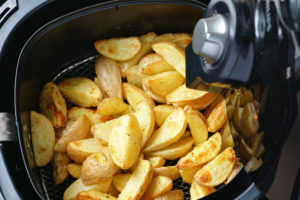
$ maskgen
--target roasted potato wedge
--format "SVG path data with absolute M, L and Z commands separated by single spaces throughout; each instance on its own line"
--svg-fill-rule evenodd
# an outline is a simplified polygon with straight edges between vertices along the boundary
M 165 34 L 159 35 L 159 36 L 155 38 L 153 42 L 164 41 L 172 42 L 176 44 L 176 46 L 180 47 L 180 48 L 184 49 L 190 44 L 192 40 L 192 36 L 190 34 L 184 33 L 167 33 Z
M 157 197 L 167 192 L 171 191 L 173 184 L 172 180 L 168 177 L 164 176 L 154 176 L 152 180 L 147 189 L 142 197 L 143 200 L 152 200 Z
M 113 129 L 109 138 L 109 151 L 114 163 L 122 169 L 127 169 L 134 165 L 135 162 L 138 158 L 141 149 L 142 133 L 137 120 L 136 117 L 131 114 L 127 114 L 119 118 Z
M 254 104 L 251 102 L 249 103 L 247 103 L 243 109 L 243 110 L 240 122 L 240 130 L 242 134 L 246 137 L 250 137 L 257 133 L 257 131 L 259 127 L 258 117 L 255 110 Z
M 100 152 L 94 153 L 88 156 L 85 160 L 82 165 L 81 175 L 83 183 L 87 185 L 90 185 L 95 184 L 105 179 L 110 178 L 117 172 L 119 168 L 115 165 L 111 158 L 111 157 L 107 148 L 105 148 Z
M 175 69 L 163 59 L 158 55 L 155 53 L 151 53 L 142 58 L 139 63 L 138 66 L 142 73 L 148 75 L 152 75 L 157 74 L 163 72 L 170 71 L 174 71 Z
M 165 160 L 163 158 L 159 157 L 148 157 L 147 160 L 149 160 L 152 166 L 152 168 L 154 168 L 163 167 L 165 163 Z
M 216 157 L 220 151 L 222 143 L 221 138 L 221 136 L 218 132 L 213 135 L 206 141 L 198 145 L 189 153 L 178 161 L 177 166 L 180 169 L 187 169 L 206 163 Z
M 109 195 L 109 194 L 96 191 L 92 191 L 93 190 L 89 191 L 84 191 L 80 192 L 77 196 L 77 199 L 75 200 L 116 200 L 118 199 L 113 196 Z
M 183 170 L 179 170 L 180 172 L 180 174 L 184 182 L 191 184 L 192 184 L 193 180 L 194 180 L 194 176 L 203 166 L 204 165 L 200 165 L 187 169 Z
M 126 173 L 124 174 L 118 174 L 113 177 L 113 181 L 112 182 L 116 189 L 120 192 L 121 192 L 126 185 L 132 174 L 133 173 Z
M 119 119 L 115 119 L 102 123 L 97 124 L 92 126 L 91 129 L 91 133 L 94 137 L 95 138 L 99 139 L 101 142 L 101 143 L 106 145 L 108 144 L 111 133 L 118 120 Z
M 87 108 L 73 107 L 68 110 L 68 120 L 75 121 L 79 118 L 80 118 L 81 115 L 85 114 L 89 120 L 91 125 L 94 125 L 100 123 L 105 122 L 112 119 L 112 117 L 110 116 L 102 116 L 98 114 L 96 110 Z
M 183 109 L 179 108 L 176 108 L 168 117 L 165 121 L 163 125 L 153 133 L 147 144 L 144 149 L 144 152 L 149 152 L 161 149 L 179 140 L 184 133 L 187 125 Z
M 39 105 L 41 113 L 45 115 L 52 123 L 55 128 L 64 127 L 67 121 L 67 109 L 66 102 L 58 88 L 56 84 L 52 82 L 48 82 L 50 83 L 45 84 L 41 92 L 39 100 Z
M 223 126 L 221 129 L 220 133 L 221 135 L 222 140 L 222 144 L 221 151 L 227 148 L 228 147 L 234 147 L 234 143 L 233 138 L 231 134 L 230 126 L 228 120 Z
M 97 152 L 101 152 L 106 148 L 98 139 L 94 138 L 87 138 L 89 139 L 85 139 L 73 141 L 68 143 L 67 148 L 67 153 L 70 158 L 74 161 L 78 163 L 81 163 L 90 155 Z
M 250 90 L 246 90 L 240 94 L 240 106 L 242 107 L 246 105 L 248 103 L 253 101 L 253 95 L 251 91 Z
M 127 38 L 113 38 L 96 41 L 94 44 L 95 47 L 98 52 L 103 55 L 114 60 L 121 61 L 129 60 L 130 59 L 137 55 L 141 48 L 141 42 L 138 37 L 129 37 Z
M 109 189 L 107 193 L 114 197 L 118 197 L 119 193 L 120 193 L 115 187 L 113 184 L 111 184 Z
M 136 109 L 137 104 L 143 101 L 147 102 L 150 106 L 150 107 L 154 108 L 155 105 L 152 99 L 141 89 L 131 84 L 127 83 L 123 83 L 124 96 L 127 100 L 130 105 L 135 109 Z
M 91 80 L 85 77 L 76 77 L 72 78 L 66 79 L 59 83 L 58 86 L 59 90 L 60 90 L 64 97 L 72 103 L 81 107 L 96 107 L 99 103 L 98 99 L 102 99 L 102 94 L 99 88 L 94 81 Z
M 159 126 L 161 126 L 167 118 L 172 112 L 173 110 L 174 112 L 175 107 L 170 105 L 166 105 L 165 104 L 161 105 L 158 105 L 154 107 L 155 116 L 156 124 Z
M 67 168 L 67 166 L 70 161 L 66 153 L 56 152 L 54 152 L 53 161 L 52 160 L 53 172 L 53 179 L 55 184 L 60 184 L 67 178 L 69 174 Z
M 202 198 L 208 195 L 216 190 L 214 187 L 209 187 L 197 184 L 195 180 L 194 180 L 191 186 L 190 191 L 190 199 L 193 200 L 197 200 Z
M 117 115 L 118 114 L 123 112 L 128 109 L 128 105 L 125 103 L 124 102 L 122 98 L 114 97 L 111 97 L 103 99 L 98 105 L 97 110 L 97 111 L 100 115 L 105 116 Z
M 179 190 L 174 190 L 166 193 L 162 195 L 155 198 L 154 200 L 184 200 L 184 195 L 183 191 L 178 189 Z
M 198 111 L 188 106 L 184 108 L 185 114 L 186 119 L 193 138 L 194 144 L 195 145 L 197 145 L 207 140 L 208 136 L 208 132 L 205 120 L 205 117 Z
M 97 78 L 100 84 L 102 89 L 108 97 L 117 97 L 122 98 L 122 85 L 121 74 L 119 64 L 115 61 L 105 57 L 100 56 L 96 59 L 95 64 L 95 71 L 97 75 Z
M 260 144 L 257 151 L 255 153 L 255 157 L 259 158 L 257 157 L 259 157 L 264 153 L 265 149 L 265 148 L 263 144 Z
M 45 116 L 34 111 L 30 111 L 31 129 L 32 141 L 35 164 L 38 166 L 44 166 L 50 162 L 53 156 L 53 151 L 55 143 L 55 132 L 52 124 L 50 120 L 46 117 Z
M 76 121 L 68 120 L 66 126 L 64 127 L 59 128 L 55 129 L 55 135 L 57 139 L 61 138 L 68 130 L 74 123 Z
M 68 164 L 67 165 L 67 170 L 68 172 L 72 177 L 78 179 L 76 178 L 80 178 L 81 174 L 81 170 L 82 166 L 83 165 L 74 163 L 70 163 Z
M 193 144 L 193 138 L 189 136 L 184 138 L 183 138 L 176 142 L 162 149 L 155 151 L 147 153 L 147 156 L 158 156 L 164 158 L 162 159 L 170 160 L 174 160 L 186 155 L 192 148 Z
M 247 160 L 251 159 L 252 156 L 253 158 L 253 154 L 254 154 L 252 150 L 249 146 L 245 141 L 244 138 L 240 138 L 238 148 L 239 155 L 242 159 L 247 161 Z
M 213 103 L 212 103 L 205 109 L 204 114 L 207 120 L 207 127 L 209 132 L 215 132 L 221 129 L 222 125 L 223 126 L 227 119 L 227 115 L 226 104 L 225 100 L 223 96 L 219 95 L 215 100 Z
M 152 42 L 152 49 L 159 55 L 168 63 L 173 67 L 184 77 L 185 77 L 185 54 L 184 50 L 176 46 L 176 44 L 171 42 L 162 41 Z
M 142 81 L 145 78 L 149 76 L 147 75 L 142 73 L 139 68 L 138 66 L 132 66 L 131 68 L 130 66 L 126 72 L 126 75 L 128 83 L 129 83 L 136 86 L 140 88 L 143 88 Z
M 133 172 L 139 163 L 140 160 L 144 160 L 144 154 L 142 153 L 141 152 L 138 158 L 133 166 L 126 170 L 124 170 L 122 171 L 129 172 Z
M 120 194 L 118 198 L 118 200 L 137 200 L 141 198 L 146 190 L 152 179 L 153 172 L 152 169 L 150 162 L 145 160 L 141 160 L 132 175 L 130 177 L 126 185 Z
M 153 98 L 155 100 L 162 103 L 165 103 L 166 101 L 165 97 L 170 93 L 181 85 L 185 81 L 184 78 L 178 72 L 174 71 L 167 71 L 169 72 L 164 72 L 147 77 L 142 80 L 143 88 L 147 94 Z M 155 98 L 157 96 L 160 98 Z M 163 101 L 160 100 L 163 99 Z
M 256 157 L 255 158 L 254 156 L 250 158 L 246 164 L 245 167 L 244 167 L 247 172 L 251 172 L 252 170 L 255 166 L 258 161 Z
M 63 200 L 76 200 L 78 194 L 83 191 L 96 191 L 106 193 L 108 190 L 110 186 L 112 179 L 107 179 L 100 182 L 96 184 L 87 186 L 88 185 L 84 185 L 81 178 L 79 178 L 70 185 L 65 191 L 63 196 Z
M 216 186 L 224 182 L 230 175 L 232 171 L 235 164 L 236 157 L 233 148 L 229 147 L 226 149 L 220 154 L 211 161 L 204 166 L 198 171 L 194 177 L 197 183 L 204 186 L 210 186 L 208 187 Z
M 142 44 L 140 51 L 131 59 L 124 61 L 122 61 L 120 62 L 121 72 L 122 77 L 125 78 L 127 70 L 132 66 L 137 65 L 142 57 L 152 51 L 151 44 L 153 40 L 157 35 L 153 32 L 149 32 L 149 33 L 139 36 L 140 42 L 141 40 L 141 46 Z
M 232 171 L 230 175 L 226 181 L 225 180 L 225 184 L 227 184 L 234 179 L 237 174 L 238 174 L 240 170 L 243 166 L 243 164 L 239 162 L 236 162 Z
M 180 173 L 177 167 L 175 166 L 163 166 L 165 167 L 161 167 L 155 168 L 153 170 L 153 175 L 156 176 L 165 176 L 171 178 L 172 180 L 176 180 L 176 179 L 180 178 Z

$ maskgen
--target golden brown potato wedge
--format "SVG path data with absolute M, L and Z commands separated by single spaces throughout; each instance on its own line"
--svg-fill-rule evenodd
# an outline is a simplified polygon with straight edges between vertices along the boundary
M 105 116 L 117 115 L 118 114 L 123 112 L 128 109 L 128 105 L 125 103 L 124 102 L 122 98 L 114 97 L 111 97 L 103 99 L 98 105 L 97 110 L 97 111 L 100 115 Z
M 130 105 L 135 109 L 138 103 L 142 102 L 143 101 L 147 102 L 150 106 L 150 107 L 154 108 L 155 105 L 152 99 L 141 89 L 131 84 L 127 83 L 123 83 L 124 96 L 127 100 Z
M 234 179 L 237 174 L 238 174 L 240 170 L 243 166 L 243 164 L 239 162 L 236 162 L 232 171 L 230 175 L 226 181 L 225 180 L 225 184 L 227 184 Z
M 182 190 L 177 189 L 172 191 L 171 191 L 164 194 L 155 198 L 154 200 L 184 200 L 184 194 Z
M 137 55 L 141 48 L 141 42 L 138 37 L 129 37 L 127 38 L 113 38 L 96 41 L 94 44 L 95 47 L 98 52 L 103 55 L 114 60 L 121 61 L 129 60 L 130 59 Z
M 76 178 L 80 178 L 81 174 L 81 169 L 82 165 L 80 164 L 73 163 L 69 163 L 67 166 L 67 170 L 68 172 L 72 177 L 78 179 Z
M 143 200 L 152 200 L 157 197 L 167 192 L 171 191 L 173 184 L 172 180 L 168 177 L 164 176 L 154 176 L 152 180 L 147 189 L 142 197 Z
M 210 186 L 208 187 L 216 186 L 224 182 L 230 175 L 232 171 L 235 164 L 236 157 L 233 148 L 229 147 L 226 149 L 211 161 L 204 166 L 198 171 L 194 177 L 197 183 L 204 186 Z
M 178 47 L 177 47 L 175 43 L 162 41 L 152 42 L 152 49 L 159 55 L 168 63 L 173 67 L 184 77 L 185 77 L 185 54 L 184 50 Z
M 186 155 L 192 148 L 193 144 L 193 138 L 190 136 L 183 138 L 176 142 L 162 149 L 155 151 L 147 153 L 147 156 L 158 156 L 164 158 L 162 159 L 171 160 L 177 159 L 179 158 Z
M 163 125 L 153 133 L 151 137 L 147 143 L 144 149 L 144 152 L 149 152 L 161 149 L 179 140 L 184 133 L 187 125 L 183 109 L 179 108 L 176 108 L 168 117 L 165 121 Z
M 68 143 L 73 141 L 83 139 L 87 137 L 89 133 L 90 127 L 90 123 L 86 115 L 82 115 L 79 119 L 74 122 L 74 123 L 67 131 L 56 143 L 54 149 L 54 151 L 61 152 L 66 152 Z
M 240 131 L 241 124 L 240 126 L 243 110 L 243 108 L 239 106 L 240 104 L 240 99 L 238 96 L 236 103 L 235 102 L 235 106 L 232 116 L 232 120 L 234 125 L 236 129 Z
M 181 178 L 182 178 L 184 182 L 191 184 L 192 184 L 193 180 L 194 180 L 194 176 L 203 166 L 204 165 L 200 165 L 187 169 L 183 170 L 179 170 L 180 172 Z
M 69 174 L 67 168 L 67 166 L 70 161 L 66 153 L 56 152 L 54 152 L 53 161 L 52 160 L 53 174 L 53 179 L 55 184 L 60 184 L 67 178 Z
M 207 120 L 207 125 L 209 133 L 210 132 L 215 132 L 221 129 L 222 125 L 223 126 L 227 119 L 227 115 L 226 104 L 225 100 L 223 96 L 219 95 L 215 100 L 213 103 L 212 103 L 205 109 L 204 114 Z
M 180 178 L 180 173 L 177 167 L 175 166 L 163 166 L 165 167 L 161 167 L 155 168 L 153 170 L 153 175 L 156 176 L 166 176 L 172 179 L 172 180 L 176 180 L 176 179 Z
M 137 65 L 142 57 L 152 51 L 151 44 L 153 40 L 157 35 L 153 32 L 149 32 L 149 33 L 142 35 L 139 38 L 141 42 L 141 46 L 142 44 L 140 51 L 131 59 L 124 61 L 122 61 L 120 62 L 121 72 L 122 77 L 125 78 L 127 70 L 132 66 Z
M 158 74 L 159 73 L 169 71 L 174 71 L 175 69 L 163 59 L 158 55 L 156 53 L 152 53 L 147 55 L 141 59 L 138 66 L 143 74 L 150 75 Z
M 184 33 L 168 33 L 160 35 L 158 37 L 157 36 L 153 42 L 164 41 L 174 42 L 177 46 L 183 49 L 185 49 L 187 45 L 191 43 L 192 39 L 192 36 L 190 34 Z
M 165 160 L 163 158 L 159 157 L 148 157 L 147 160 L 149 160 L 152 166 L 152 168 L 154 168 L 163 167 L 165 163 Z
M 90 185 L 88 186 L 83 184 L 82 180 L 83 179 L 79 178 L 70 185 L 65 191 L 63 196 L 63 200 L 76 200 L 77 195 L 81 192 L 84 191 L 96 191 L 106 193 L 108 190 L 110 186 L 112 179 L 107 179 L 100 182 L 94 185 Z
M 242 107 L 246 105 L 248 103 L 253 101 L 253 95 L 251 91 L 252 90 L 246 90 L 240 94 L 240 106 Z
M 100 123 L 105 122 L 112 119 L 112 117 L 110 116 L 102 116 L 98 114 L 96 110 L 87 108 L 73 107 L 68 110 L 68 120 L 75 121 L 79 118 L 80 118 L 81 115 L 85 114 L 89 120 L 91 125 L 97 124 Z
M 174 71 L 167 71 L 169 72 L 164 72 L 147 77 L 142 80 L 143 88 L 147 94 L 153 98 L 155 100 L 162 103 L 166 102 L 165 97 L 170 93 L 181 85 L 185 80 L 178 72 Z M 158 99 L 154 98 L 154 97 L 158 96 L 159 98 Z M 160 100 L 163 99 L 163 101 Z
M 123 174 L 118 174 L 114 176 L 112 182 L 116 189 L 120 192 L 123 190 L 126 185 L 132 174 L 133 173 L 127 173 Z
M 221 140 L 221 136 L 218 132 L 213 135 L 206 141 L 198 145 L 189 153 L 178 161 L 177 166 L 180 169 L 187 169 L 206 163 L 216 157 L 220 151 L 222 143 Z
M 55 134 L 57 139 L 61 138 L 68 130 L 74 123 L 76 121 L 68 120 L 66 126 L 64 127 L 59 128 L 55 129 Z
M 137 200 L 141 198 L 146 190 L 152 179 L 153 172 L 152 169 L 150 162 L 145 160 L 141 160 L 135 170 L 129 179 L 126 185 L 120 194 L 118 198 L 118 200 Z
M 140 70 L 138 66 L 132 66 L 131 68 L 130 66 L 126 72 L 126 75 L 128 83 L 132 84 L 140 88 L 143 88 L 142 84 L 142 80 L 147 77 L 149 76 L 144 74 L 140 71 Z
M 66 79 L 59 83 L 58 86 L 59 90 L 60 90 L 64 97 L 72 103 L 81 107 L 96 107 L 99 103 L 98 99 L 102 99 L 102 94 L 99 88 L 94 81 L 84 77 L 76 77 L 72 78 Z
M 231 134 L 230 126 L 228 120 L 223 126 L 221 129 L 220 133 L 221 135 L 222 140 L 222 144 L 221 151 L 227 148 L 228 147 L 234 147 L 234 143 L 233 138 Z
M 109 189 L 107 193 L 114 197 L 118 197 L 119 193 L 120 193 L 115 187 L 113 184 L 111 184 Z
M 94 153 L 87 157 L 83 163 L 82 166 L 81 174 L 82 180 L 84 184 L 89 185 L 95 184 L 105 179 L 110 178 L 117 172 L 119 168 L 115 165 L 111 158 L 111 157 L 107 148 L 105 148 L 100 152 Z
M 207 125 L 206 127 L 205 117 L 198 111 L 188 106 L 187 105 L 184 109 L 187 122 L 193 138 L 194 144 L 195 145 L 197 145 L 207 140 L 208 136 Z
M 51 160 L 53 156 L 53 151 L 55 143 L 55 132 L 52 124 L 50 120 L 46 117 L 45 116 L 34 111 L 30 111 L 31 129 L 32 141 L 34 156 L 35 164 L 38 166 L 43 166 L 49 163 Z
M 158 105 L 154 107 L 155 116 L 156 124 L 159 126 L 161 126 L 167 118 L 172 112 L 173 110 L 174 112 L 175 107 L 170 105 L 162 104 L 164 105 Z
M 95 64 L 95 71 L 97 75 L 97 78 L 100 84 L 102 89 L 108 97 L 117 97 L 122 98 L 122 85 L 121 74 L 119 64 L 115 61 L 105 57 L 100 56 L 96 59 Z
M 233 113 L 235 108 L 233 105 L 226 105 L 227 111 L 228 120 L 232 120 Z
M 97 152 L 102 152 L 106 147 L 96 138 L 87 138 L 89 139 L 85 139 L 73 141 L 68 143 L 67 148 L 67 153 L 70 158 L 74 161 L 78 163 L 81 163 L 90 155 Z
M 242 134 L 246 137 L 250 137 L 257 133 L 257 131 L 259 127 L 258 117 L 255 110 L 254 104 L 252 102 L 248 102 L 250 103 L 247 103 L 243 109 L 243 110 L 240 122 L 240 130 Z
M 66 102 L 59 90 L 56 84 L 52 82 L 48 82 L 50 83 L 45 84 L 41 92 L 39 102 L 40 109 L 42 114 L 44 114 L 52 123 L 55 128 L 64 127 L 67 121 L 67 109 Z
M 119 119 L 115 119 L 102 123 L 97 124 L 92 126 L 91 129 L 91 133 L 93 136 L 101 141 L 101 143 L 107 145 L 109 141 L 110 136 L 113 129 L 118 120 Z
M 140 154 L 142 137 L 142 132 L 140 128 L 137 120 L 135 116 L 131 114 L 127 114 L 119 118 L 113 129 L 109 138 L 109 151 L 114 163 L 122 169 L 127 169 L 134 165 Z
M 208 195 L 216 190 L 214 187 L 209 187 L 197 184 L 195 180 L 194 180 L 191 186 L 190 191 L 190 199 L 193 200 L 197 200 L 202 198 Z
M 118 199 L 113 196 L 109 195 L 109 194 L 96 191 L 84 191 L 80 192 L 77 196 L 77 199 L 75 200 L 116 200 Z

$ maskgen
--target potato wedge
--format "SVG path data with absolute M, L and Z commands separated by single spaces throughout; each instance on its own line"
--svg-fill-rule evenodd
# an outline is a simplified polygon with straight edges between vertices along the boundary
M 152 99 L 141 89 L 131 84 L 127 83 L 123 83 L 124 96 L 127 100 L 130 105 L 135 109 L 136 109 L 137 104 L 143 101 L 147 102 L 150 106 L 150 107 L 154 108 L 155 105 Z
M 87 137 L 89 133 L 90 127 L 90 123 L 86 115 L 82 115 L 79 119 L 74 122 L 74 123 L 67 131 L 56 143 L 54 149 L 54 151 L 61 152 L 66 152 L 67 150 L 67 144 L 70 142 L 77 140 L 83 139 Z
M 111 133 L 118 120 L 119 119 L 112 119 L 114 120 L 107 121 L 107 122 L 94 125 L 91 128 L 91 134 L 96 138 L 100 140 L 102 144 L 106 145 L 108 144 Z
M 159 126 L 161 126 L 167 118 L 172 112 L 173 110 L 174 112 L 175 107 L 174 107 L 170 105 L 158 105 L 154 107 L 155 116 L 156 124 Z
M 205 109 L 204 114 L 207 120 L 207 127 L 209 132 L 215 132 L 221 129 L 222 125 L 223 126 L 227 119 L 227 115 L 226 104 L 225 100 L 223 96 L 219 95 L 215 100 L 213 103 L 212 103 Z
M 73 107 L 68 110 L 68 120 L 75 121 L 79 118 L 80 118 L 81 115 L 85 114 L 89 120 L 91 125 L 94 125 L 100 123 L 105 122 L 112 119 L 112 117 L 110 116 L 102 116 L 98 114 L 96 110 L 87 108 Z
M 207 140 L 208 136 L 207 125 L 206 127 L 205 117 L 198 111 L 188 106 L 187 105 L 184 109 L 186 119 L 193 138 L 194 144 L 195 145 L 197 145 Z
M 262 166 L 263 162 L 263 161 L 260 157 L 260 160 L 259 158 L 253 167 L 252 167 L 250 171 L 253 172 L 260 168 Z
M 105 116 L 117 115 L 118 114 L 123 112 L 128 109 L 128 105 L 125 103 L 124 102 L 122 98 L 114 97 L 111 97 L 103 99 L 98 105 L 97 110 L 97 111 L 100 115 Z
M 230 175 L 226 181 L 225 180 L 225 184 L 227 184 L 232 181 L 239 172 L 240 170 L 243 166 L 243 164 L 239 162 L 236 162 L 232 171 Z
M 101 87 L 108 97 L 117 97 L 122 98 L 122 85 L 121 74 L 119 64 L 115 61 L 105 57 L 99 56 L 95 61 L 95 71 L 97 75 L 98 80 L 101 85 Z
M 91 80 L 85 77 L 76 77 L 72 78 L 66 79 L 59 83 L 58 86 L 59 90 L 60 90 L 64 97 L 72 103 L 81 107 L 96 107 L 99 103 L 98 99 L 102 99 L 102 94 L 99 88 L 94 81 Z
M 156 151 L 150 152 L 145 155 L 150 156 L 158 156 L 164 158 L 162 159 L 170 160 L 174 160 L 186 155 L 192 148 L 193 144 L 193 138 L 190 136 L 183 138 L 176 142 L 162 149 Z
M 185 77 L 185 54 L 184 50 L 178 47 L 177 47 L 175 43 L 162 41 L 152 42 L 152 49 L 159 55 L 168 63 L 172 66 L 184 77 Z
M 68 120 L 66 126 L 64 127 L 62 127 L 55 129 L 55 135 L 57 139 L 61 138 L 69 129 L 74 123 L 76 121 Z
M 157 177 L 153 177 L 153 178 L 147 189 L 142 197 L 143 200 L 152 200 L 157 197 L 167 192 L 171 191 L 173 184 L 172 180 L 168 177 L 164 176 L 155 176 Z
M 107 179 L 100 182 L 94 185 L 90 185 L 88 186 L 83 184 L 83 183 L 81 178 L 79 178 L 70 185 L 65 191 L 63 196 L 63 200 L 76 200 L 78 194 L 83 191 L 96 191 L 106 193 L 108 190 L 110 186 L 112 179 Z
M 81 170 L 82 166 L 81 164 L 71 163 L 70 162 L 67 166 L 67 170 L 68 172 L 72 177 L 78 179 L 76 178 L 80 178 L 81 174 Z
M 180 47 L 180 48 L 184 49 L 190 44 L 192 40 L 192 36 L 190 34 L 184 33 L 167 33 L 165 34 L 159 35 L 159 36 L 155 38 L 153 42 L 164 41 L 172 42 L 176 44 L 176 46 Z
M 252 167 L 253 169 L 258 161 L 257 158 L 253 156 L 253 157 L 250 158 L 244 167 L 247 172 L 251 172 L 252 171 Z
M 90 155 L 97 152 L 101 152 L 106 148 L 98 139 L 94 138 L 87 138 L 89 139 L 85 139 L 73 141 L 68 143 L 67 148 L 67 153 L 70 158 L 74 161 L 78 163 L 81 163 Z
M 138 66 L 132 66 L 131 68 L 130 66 L 126 72 L 126 75 L 128 83 L 132 84 L 140 88 L 143 88 L 142 84 L 142 80 L 147 77 L 149 76 L 145 74 L 144 74 L 139 70 Z
M 109 194 L 96 191 L 84 191 L 80 192 L 77 196 L 77 199 L 75 200 L 116 200 L 118 199 L 113 196 L 109 195 Z
M 253 153 L 254 154 L 252 150 L 249 146 L 245 141 L 244 138 L 240 138 L 238 148 L 239 155 L 241 158 L 242 159 L 245 161 L 247 161 L 253 157 Z
M 246 90 L 240 94 L 240 106 L 243 107 L 248 103 L 253 101 L 253 95 L 251 91 L 252 90 Z
M 243 112 L 243 108 L 239 107 L 240 103 L 238 102 L 240 102 L 240 98 L 238 97 L 236 102 L 234 110 L 232 116 L 232 120 L 234 125 L 236 129 L 240 131 L 242 114 Z
M 52 82 L 48 82 L 50 83 L 45 84 L 41 92 L 39 100 L 39 105 L 41 113 L 45 115 L 52 123 L 55 128 L 64 127 L 67 121 L 67 109 L 66 102 L 58 88 L 56 84 Z
M 257 131 L 259 127 L 258 117 L 255 110 L 254 104 L 252 102 L 248 102 L 250 103 L 247 103 L 243 109 L 243 110 L 240 122 L 240 130 L 242 134 L 246 137 L 250 137 L 257 133 Z
M 159 157 L 148 157 L 147 160 L 149 160 L 152 166 L 152 168 L 163 167 L 165 163 L 165 160 L 163 158 Z
M 137 200 L 141 198 L 146 190 L 152 179 L 153 172 L 152 169 L 150 162 L 145 160 L 142 160 L 138 165 L 133 173 L 129 179 L 126 185 L 120 194 L 118 198 L 118 200 Z
M 188 169 L 208 162 L 217 156 L 220 151 L 222 143 L 221 142 L 221 136 L 218 132 L 213 135 L 206 141 L 198 145 L 189 153 L 178 161 L 177 166 L 180 169 Z
M 125 79 L 127 70 L 132 66 L 137 65 L 142 57 L 152 51 L 151 44 L 153 40 L 157 35 L 153 32 L 149 32 L 149 33 L 139 36 L 140 42 L 141 40 L 141 46 L 142 44 L 140 51 L 131 59 L 125 61 L 121 61 L 120 63 L 121 73 L 122 77 Z
M 252 151 L 254 154 L 255 155 L 256 155 L 260 145 L 261 145 L 261 144 L 264 134 L 263 130 L 262 132 L 255 135 L 253 139 L 251 147 Z
M 114 164 L 107 148 L 105 148 L 100 152 L 94 153 L 88 156 L 85 160 L 82 165 L 81 175 L 83 183 L 86 185 L 90 185 L 95 184 L 105 179 L 110 178 L 117 172 L 119 168 Z
M 154 132 L 148 142 L 144 149 L 144 152 L 149 152 L 161 149 L 179 140 L 184 133 L 187 126 L 187 124 L 184 113 L 183 109 L 179 108 L 176 108 L 168 117 L 162 126 Z
M 50 120 L 46 117 L 45 116 L 34 111 L 30 111 L 31 129 L 32 141 L 35 164 L 38 166 L 44 166 L 50 162 L 53 156 L 53 151 L 55 143 L 55 132 L 52 124 Z
M 143 74 L 150 75 L 158 74 L 159 73 L 169 71 L 174 71 L 175 69 L 163 59 L 158 55 L 155 53 L 151 53 L 142 58 L 139 63 L 138 66 L 140 70 Z
M 137 119 L 142 132 L 142 137 L 141 146 L 143 149 L 143 147 L 151 136 L 152 133 L 154 129 L 155 121 L 155 115 L 152 107 L 150 107 L 148 103 L 144 102 L 141 102 L 135 106 L 137 107 L 135 108 L 136 112 L 132 113 L 136 118 Z
M 137 120 L 132 114 L 128 114 L 119 118 L 113 129 L 111 133 L 111 137 L 109 137 L 109 151 L 114 163 L 122 169 L 127 169 L 134 165 L 134 164 L 138 158 L 141 149 L 142 133 Z
M 264 153 L 265 149 L 265 148 L 263 144 L 260 144 L 257 151 L 255 153 L 255 157 L 259 158 L 257 157 L 259 157 Z
M 220 133 L 221 135 L 222 140 L 222 144 L 221 151 L 222 151 L 228 147 L 234 147 L 234 143 L 233 138 L 231 134 L 230 126 L 228 120 L 223 126 L 221 129 Z
M 165 97 L 174 90 L 184 83 L 185 79 L 178 72 L 174 71 L 167 71 L 169 72 L 164 72 L 147 77 L 142 80 L 143 88 L 147 94 L 153 98 L 155 100 L 162 103 L 166 102 Z M 160 97 L 158 98 L 160 99 L 155 99 L 156 96 Z M 165 99 L 162 102 L 161 99 Z
M 203 166 L 204 165 L 200 165 L 187 169 L 183 170 L 179 170 L 180 172 L 181 178 L 182 178 L 184 182 L 191 184 L 192 184 L 193 180 L 194 180 L 194 176 Z
M 194 180 L 191 186 L 190 191 L 190 199 L 193 200 L 197 200 L 202 198 L 208 195 L 216 190 L 214 187 L 209 187 L 197 184 L 195 180 Z
M 180 178 L 180 173 L 177 167 L 175 166 L 163 166 L 165 167 L 161 167 L 155 168 L 153 170 L 153 175 L 156 176 L 164 176 L 168 177 L 172 180 L 176 180 L 176 179 Z
M 172 191 L 171 191 L 164 194 L 155 198 L 154 200 L 184 200 L 184 194 L 182 190 L 177 189 Z
M 94 44 L 95 47 L 98 52 L 103 55 L 114 60 L 121 61 L 129 60 L 130 59 L 137 55 L 141 48 L 141 42 L 138 37 L 129 37 L 127 38 L 113 38 L 96 41 Z
M 127 173 L 123 174 L 118 174 L 114 176 L 112 182 L 116 189 L 120 192 L 123 190 L 126 185 L 132 174 L 133 173 Z
M 52 160 L 53 174 L 53 179 L 55 184 L 60 184 L 67 178 L 69 174 L 67 170 L 67 166 L 70 161 L 66 153 L 56 152 L 54 152 L 53 161 Z
M 235 164 L 235 161 L 236 157 L 234 151 L 231 147 L 229 147 L 226 149 L 220 154 L 211 161 L 204 166 L 198 171 L 194 177 L 197 183 L 204 186 L 210 186 L 208 187 L 216 186 L 224 182 L 230 175 L 232 171 Z
M 122 171 L 129 172 L 133 172 L 139 163 L 140 160 L 144 160 L 144 154 L 142 153 L 141 152 L 138 158 L 134 164 L 133 166 L 126 170 L 124 170 Z
M 111 184 L 109 189 L 107 193 L 108 194 L 109 194 L 114 197 L 118 197 L 119 193 L 120 193 L 115 187 L 113 184 Z

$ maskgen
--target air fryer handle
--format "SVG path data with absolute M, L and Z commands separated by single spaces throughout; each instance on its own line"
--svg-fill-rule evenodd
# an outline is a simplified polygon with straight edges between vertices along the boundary
M 236 198 L 234 199 L 237 200 L 251 200 L 249 199 L 254 200 L 268 200 L 268 198 L 263 195 L 259 189 L 255 184 L 256 183 L 252 183 L 243 193 Z

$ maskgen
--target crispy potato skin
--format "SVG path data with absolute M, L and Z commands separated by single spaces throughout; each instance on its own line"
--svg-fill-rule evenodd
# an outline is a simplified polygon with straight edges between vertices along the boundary
M 197 200 L 208 195 L 216 190 L 214 187 L 209 187 L 197 184 L 198 183 L 194 180 L 192 183 L 190 190 L 190 196 L 191 200 Z
M 180 178 L 180 173 L 177 167 L 175 166 L 165 166 L 161 167 L 155 168 L 153 170 L 153 175 L 156 176 L 165 176 L 171 178 L 171 180 L 175 180 L 179 178 Z
M 68 163 L 69 165 L 70 160 L 67 155 L 66 153 L 55 152 L 53 158 L 52 167 L 53 165 L 53 179 L 55 184 L 60 184 L 67 178 L 69 174 L 67 168 Z
M 73 163 L 69 163 L 68 165 L 67 163 L 67 170 L 69 174 L 73 177 L 77 179 L 80 178 L 81 174 L 81 169 L 82 165 L 80 164 Z
M 108 194 L 96 191 L 83 191 L 81 192 L 77 195 L 77 200 L 116 200 L 118 199 Z
M 173 184 L 172 180 L 168 177 L 164 176 L 155 176 L 152 180 L 144 194 L 142 198 L 144 200 L 151 200 L 165 193 L 170 191 L 172 188 Z
M 108 116 L 120 114 L 121 113 L 128 109 L 128 105 L 125 103 L 124 102 L 122 98 L 116 97 L 111 97 L 103 99 L 98 105 L 97 110 L 97 111 L 100 115 L 104 116 Z
M 155 198 L 154 200 L 184 200 L 184 194 L 182 190 L 175 190 L 168 192 L 162 195 Z

